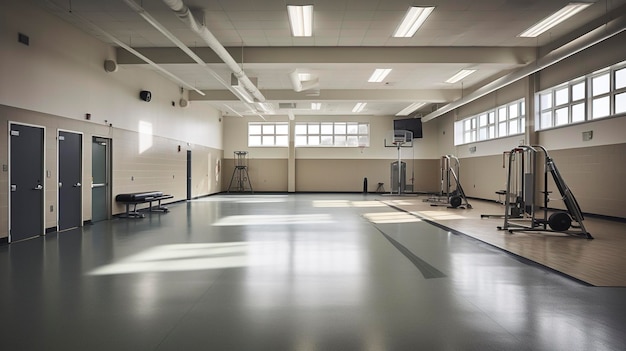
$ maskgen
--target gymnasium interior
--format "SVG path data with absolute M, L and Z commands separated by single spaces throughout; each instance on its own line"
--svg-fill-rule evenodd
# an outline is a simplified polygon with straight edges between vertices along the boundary
M 626 171 L 626 0 L 535 0 L 523 1 L 289 0 L 0 0 L 0 348 L 6 350 L 622 350 L 626 349 L 626 191 L 623 185 Z

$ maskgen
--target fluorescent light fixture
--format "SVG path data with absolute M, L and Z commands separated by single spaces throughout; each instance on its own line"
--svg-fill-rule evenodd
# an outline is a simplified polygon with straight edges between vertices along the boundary
M 288 14 L 291 27 L 292 35 L 295 37 L 312 37 L 312 25 L 313 9 L 313 5 L 295 6 L 297 5 L 287 5 L 288 10 Z
M 478 70 L 472 69 L 463 69 L 453 76 L 447 80 L 446 79 L 446 83 L 455 83 L 462 80 L 463 79 L 477 71 Z
M 425 103 L 423 102 L 416 102 L 418 103 L 413 103 L 408 106 L 396 114 L 396 116 L 407 116 L 418 109 L 425 105 Z
M 518 35 L 521 37 L 536 37 L 571 17 L 591 5 L 593 3 L 570 3 L 564 7 L 560 10 L 554 13 L 550 16 L 537 23 L 520 34 Z
M 435 8 L 436 7 L 418 7 L 414 6 L 409 8 L 403 19 L 401 23 L 398 27 L 392 37 L 412 37 L 420 27 L 425 21 Z
M 368 82 L 382 82 L 391 71 L 391 69 L 376 69 L 373 74 L 372 74 L 368 80 Z
M 354 113 L 358 113 L 362 111 L 365 107 L 367 104 L 368 103 L 359 102 L 353 107 L 352 112 Z
M 318 102 L 313 102 L 315 103 L 311 103 L 311 110 L 321 110 L 321 106 L 322 104 Z

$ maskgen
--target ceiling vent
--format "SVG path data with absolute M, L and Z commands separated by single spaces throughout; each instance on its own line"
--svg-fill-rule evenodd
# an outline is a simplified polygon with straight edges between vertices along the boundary
M 288 103 L 279 103 L 279 109 L 295 109 L 296 107 L 296 103 L 294 102 L 290 102 Z

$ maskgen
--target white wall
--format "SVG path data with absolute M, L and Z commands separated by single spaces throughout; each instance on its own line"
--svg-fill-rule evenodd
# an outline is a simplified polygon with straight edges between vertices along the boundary
M 104 59 L 114 59 L 115 52 L 110 46 L 82 32 L 60 19 L 22 1 L 0 0 L 1 9 L 0 16 L 0 104 L 84 121 L 87 113 L 91 113 L 91 122 L 100 124 L 109 123 L 115 127 L 138 132 L 140 120 L 151 126 L 152 134 L 215 148 L 221 149 L 221 133 L 220 112 L 203 102 L 192 102 L 188 108 L 177 107 L 182 94 L 178 85 L 151 70 L 140 67 L 119 67 L 118 72 L 108 73 L 103 70 Z M 148 104 L 138 98 L 140 90 L 151 90 L 153 99 Z M 30 45 L 26 46 L 17 42 L 18 32 L 30 36 Z M 171 106 L 172 101 L 176 102 L 176 107 Z

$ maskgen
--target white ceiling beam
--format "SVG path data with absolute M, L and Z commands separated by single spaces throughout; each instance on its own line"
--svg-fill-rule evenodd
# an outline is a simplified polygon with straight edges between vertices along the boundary
M 298 93 L 291 90 L 261 90 L 267 100 L 274 101 L 370 101 L 392 102 L 421 101 L 431 103 L 442 103 L 455 100 L 460 98 L 462 94 L 460 89 L 449 89 L 397 90 L 382 90 L 371 89 L 367 90 L 321 90 L 319 96 L 308 96 L 304 93 Z M 239 100 L 228 91 L 224 90 L 203 90 L 205 97 L 190 91 L 189 101 L 237 101 Z
M 238 62 L 244 57 L 244 64 L 267 63 L 277 64 L 286 63 L 414 63 L 490 63 L 522 65 L 534 61 L 536 57 L 536 48 L 528 47 L 264 47 L 234 48 L 225 48 Z M 153 48 L 137 48 L 135 49 L 158 63 L 165 64 L 188 63 L 195 63 L 178 48 Z M 217 63 L 222 63 L 221 59 L 209 48 L 202 47 L 192 49 L 206 64 Z M 118 48 L 117 53 L 118 64 L 141 64 L 144 62 Z

